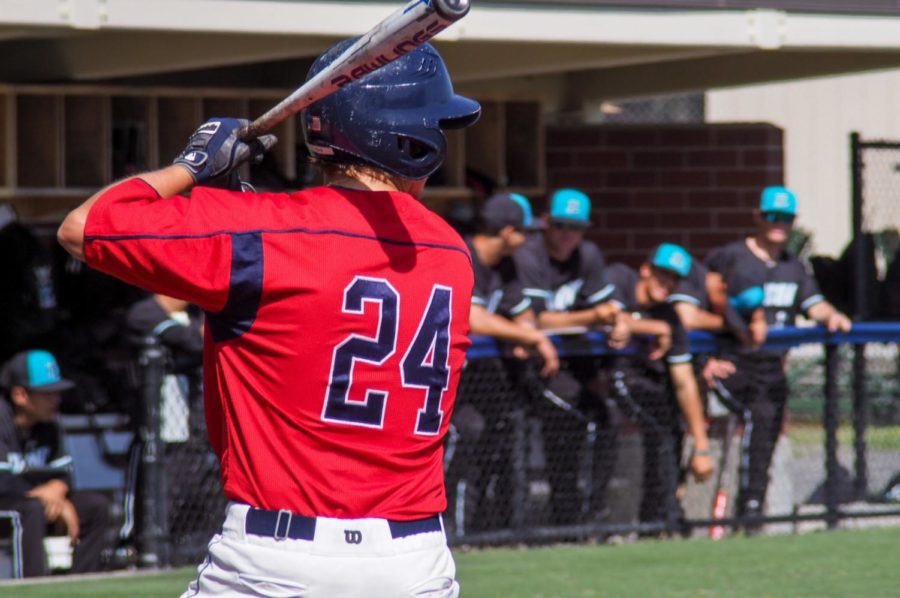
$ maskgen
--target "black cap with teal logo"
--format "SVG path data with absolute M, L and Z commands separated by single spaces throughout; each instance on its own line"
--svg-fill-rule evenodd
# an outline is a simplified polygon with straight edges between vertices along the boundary
M 0 372 L 0 385 L 7 390 L 18 385 L 33 390 L 44 392 L 61 392 L 75 387 L 75 383 L 70 380 L 61 377 L 58 363 L 51 353 L 41 350 L 31 350 L 18 353 L 5 363 Z

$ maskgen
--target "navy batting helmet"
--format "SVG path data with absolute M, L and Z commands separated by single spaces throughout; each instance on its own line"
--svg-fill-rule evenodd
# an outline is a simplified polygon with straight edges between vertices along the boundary
M 365 163 L 407 179 L 422 179 L 434 173 L 444 161 L 447 149 L 447 141 L 442 129 L 467 127 L 477 121 L 481 109 L 477 102 L 454 93 L 449 75 L 441 57 L 430 44 L 423 45 L 371 73 L 342 87 L 338 91 L 307 108 L 302 115 L 304 137 L 311 154 L 320 160 L 344 163 Z M 350 39 L 333 46 L 316 59 L 307 76 L 307 81 L 338 57 L 355 39 Z

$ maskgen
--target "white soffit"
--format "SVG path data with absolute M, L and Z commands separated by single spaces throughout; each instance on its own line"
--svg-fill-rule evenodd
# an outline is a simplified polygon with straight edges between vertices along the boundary
M 443 40 L 554 42 L 559 43 L 777 49 L 782 48 L 900 48 L 900 17 L 836 14 L 792 13 L 766 9 L 741 10 L 635 9 L 585 6 L 480 4 L 475 0 L 471 15 L 439 36 Z M 186 31 L 244 34 L 271 34 L 339 37 L 360 34 L 402 5 L 398 2 L 373 2 L 240 0 L 0 0 L 0 25 L 46 27 L 82 30 L 110 29 L 115 30 Z

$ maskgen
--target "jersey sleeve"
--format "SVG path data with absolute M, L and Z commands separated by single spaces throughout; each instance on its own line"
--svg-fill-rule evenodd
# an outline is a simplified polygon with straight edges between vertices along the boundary
M 551 291 L 547 282 L 547 273 L 536 255 L 530 249 L 527 244 L 515 254 L 514 259 L 516 270 L 516 274 L 521 286 L 523 294 L 530 300 L 531 306 L 536 315 L 548 309 L 547 303 L 551 295 Z
M 623 264 L 615 263 L 606 268 L 604 277 L 612 287 L 612 292 L 607 300 L 616 305 L 619 309 L 627 311 L 634 311 L 637 307 L 632 299 L 630 291 L 633 287 L 635 280 L 630 274 L 629 268 Z
M 709 271 L 717 273 L 727 277 L 730 262 L 730 258 L 727 245 L 713 250 L 707 257 L 705 261 L 705 265 Z
M 513 318 L 532 308 L 532 300 L 525 294 L 523 285 L 518 275 L 516 264 L 513 259 L 505 256 L 498 266 L 498 270 L 503 290 L 503 294 L 498 311 L 502 315 Z
M 491 293 L 489 275 L 483 268 L 473 268 L 475 274 L 471 303 L 485 308 L 489 305 Z
M 684 326 L 671 304 L 665 304 L 656 316 L 665 321 L 670 325 L 671 331 L 671 346 L 665 357 L 668 364 L 675 364 L 689 362 L 692 360 L 692 354 L 690 353 L 688 337 Z
M 73 463 L 73 457 L 67 452 L 63 437 L 63 433 L 61 427 L 55 423 L 47 424 L 47 438 L 50 449 L 50 456 L 47 465 L 51 478 L 60 479 L 71 486 L 71 474 Z
M 825 300 L 824 296 L 821 292 L 815 279 L 798 259 L 798 269 L 799 273 L 798 277 L 800 281 L 798 292 L 798 300 L 800 309 L 804 314 L 815 304 Z
M 583 270 L 582 275 L 584 283 L 580 291 L 581 299 L 580 303 L 592 306 L 610 301 L 615 290 L 615 285 L 609 281 L 606 275 L 606 269 L 605 260 L 602 253 L 598 247 L 592 243 L 584 243 L 582 247 L 583 257 L 581 266 Z
M 533 306 L 531 299 L 524 294 L 524 290 L 520 281 L 516 280 L 511 280 L 504 285 L 503 294 L 498 311 L 502 315 L 513 318 L 521 314 Z
M 668 302 L 673 304 L 680 303 L 687 303 L 695 306 L 700 309 L 707 310 L 709 309 L 706 287 L 706 269 L 702 264 L 694 263 L 687 277 L 683 278 L 680 282 L 674 293 L 669 296 Z
M 8 411 L 12 416 L 12 409 L 3 409 L 4 413 L 0 413 L 0 497 L 20 497 L 25 495 L 31 487 L 21 476 L 21 463 L 16 463 L 11 457 L 11 453 L 18 452 L 14 445 L 15 429 L 12 417 L 6 417 Z
M 93 268 L 150 291 L 187 300 L 208 311 L 219 311 L 226 303 L 229 289 L 233 241 L 228 219 L 233 212 L 239 212 L 229 193 L 202 187 L 195 188 L 190 197 L 176 196 L 166 199 L 160 198 L 155 189 L 139 178 L 132 178 L 110 188 L 91 206 L 85 227 L 84 253 L 87 264 Z

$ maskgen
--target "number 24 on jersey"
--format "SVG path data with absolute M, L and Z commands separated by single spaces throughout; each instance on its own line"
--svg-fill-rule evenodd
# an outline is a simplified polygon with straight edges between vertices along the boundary
M 370 388 L 366 388 L 364 401 L 350 401 L 349 392 L 352 384 L 354 362 L 359 361 L 380 366 L 396 353 L 399 322 L 399 294 L 386 279 L 357 276 L 345 290 L 342 311 L 346 314 L 363 314 L 366 302 L 378 303 L 379 309 L 379 321 L 375 338 L 351 334 L 334 348 L 329 382 L 321 419 L 326 421 L 375 428 L 383 427 L 388 391 Z M 450 377 L 449 358 L 452 289 L 446 286 L 434 285 L 426 308 L 419 322 L 416 334 L 407 348 L 400 365 L 400 378 L 403 388 L 422 388 L 425 392 L 424 406 L 418 411 L 415 433 L 421 435 L 434 435 L 439 432 L 443 417 L 440 407 L 443 394 L 447 389 Z

